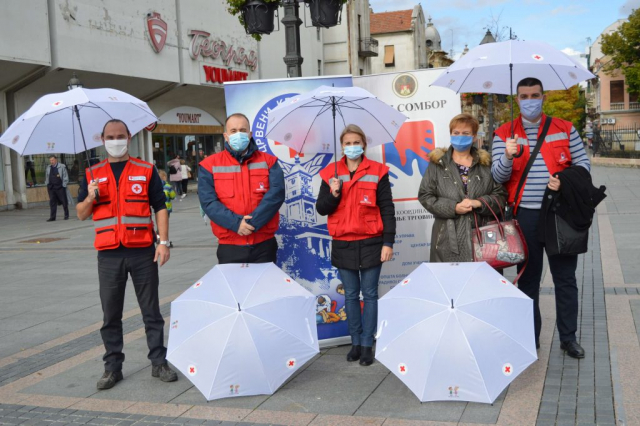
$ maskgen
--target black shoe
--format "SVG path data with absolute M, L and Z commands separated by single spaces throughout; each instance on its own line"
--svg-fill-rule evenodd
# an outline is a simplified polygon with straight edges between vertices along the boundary
M 64 219 L 64 220 L 68 220 L 69 218 L 69 216 L 65 216 Z
M 368 347 L 362 346 L 362 353 L 360 359 L 359 364 L 363 366 L 368 366 L 372 364 L 374 359 L 372 348 L 373 347 Z
M 57 220 L 54 218 L 50 218 L 45 222 L 51 222 Z
M 103 375 L 97 383 L 97 389 L 102 390 L 113 388 L 117 382 L 123 380 L 123 375 L 121 371 L 105 371 Z
M 352 345 L 352 347 L 350 351 L 347 355 L 347 361 L 350 362 L 356 361 L 360 359 L 361 353 L 361 346 L 357 345 Z
M 584 349 L 575 341 L 562 341 L 560 348 L 567 353 L 570 357 L 581 359 L 584 358 L 585 354 Z
M 178 380 L 177 373 L 170 368 L 166 362 L 159 365 L 153 365 L 152 368 L 152 373 L 151 373 L 153 377 L 160 378 L 161 381 L 166 382 L 173 382 Z

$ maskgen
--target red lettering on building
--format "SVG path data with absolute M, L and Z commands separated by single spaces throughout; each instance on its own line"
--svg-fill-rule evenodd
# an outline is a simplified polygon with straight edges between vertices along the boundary
M 233 48 L 233 45 L 229 46 L 222 40 L 213 40 L 209 38 L 210 34 L 209 32 L 198 30 L 190 30 L 188 35 L 192 37 L 189 49 L 189 54 L 192 59 L 196 61 L 199 56 L 206 57 L 210 57 L 214 59 L 220 57 L 225 65 L 229 66 L 232 64 L 240 65 L 245 64 L 253 71 L 257 68 L 258 58 L 255 51 L 250 51 L 248 55 L 243 47 Z
M 230 81 L 244 81 L 248 79 L 249 74 L 245 72 L 230 70 L 204 65 L 203 66 L 205 77 L 205 81 L 208 83 L 222 83 Z

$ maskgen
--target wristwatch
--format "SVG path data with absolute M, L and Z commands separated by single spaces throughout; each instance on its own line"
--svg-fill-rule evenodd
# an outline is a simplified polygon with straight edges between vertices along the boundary
M 170 242 L 168 241 L 159 241 L 158 244 L 162 245 L 169 246 Z

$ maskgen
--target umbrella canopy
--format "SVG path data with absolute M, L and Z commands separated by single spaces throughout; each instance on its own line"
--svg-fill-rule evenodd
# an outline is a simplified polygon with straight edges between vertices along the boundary
M 534 334 L 533 313 L 533 301 L 484 262 L 471 263 L 424 263 L 379 300 L 379 323 L 375 357 L 394 373 L 421 401 L 458 400 L 492 403 L 512 380 L 537 359 Z
M 301 366 L 319 352 L 319 348 L 315 323 L 315 296 L 299 285 L 272 263 L 259 264 L 232 264 L 218 265 L 171 303 L 171 320 L 167 359 L 187 377 L 197 387 L 207 400 L 230 397 L 273 393 Z
M 407 117 L 362 88 L 354 87 L 337 87 L 321 86 L 314 90 L 291 98 L 268 113 L 268 128 L 266 136 L 270 139 L 277 141 L 301 153 L 336 153 L 340 150 L 338 137 L 346 125 L 355 124 L 361 127 L 367 136 L 367 146 L 371 147 L 395 141 L 396 134 Z
M 447 68 L 445 72 L 432 83 L 432 85 L 446 87 L 458 93 L 468 93 L 479 92 L 511 95 L 515 93 L 518 82 L 527 77 L 534 77 L 541 81 L 545 90 L 564 90 L 582 81 L 595 78 L 586 68 L 567 55 L 544 42 L 532 41 L 509 40 L 504 42 L 488 43 L 475 47 Z
M 59 153 L 76 154 L 102 145 L 100 137 L 104 124 L 109 120 L 115 118 L 124 121 L 133 135 L 158 119 L 149 108 L 146 103 L 124 92 L 113 89 L 91 89 L 77 88 L 65 92 L 49 94 L 42 97 L 13 123 L 0 138 L 0 143 L 16 151 L 21 155 L 48 153 Z

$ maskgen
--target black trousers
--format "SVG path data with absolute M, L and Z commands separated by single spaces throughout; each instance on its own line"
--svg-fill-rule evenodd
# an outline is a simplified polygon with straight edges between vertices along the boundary
M 65 217 L 69 217 L 68 201 L 66 194 L 66 189 L 64 187 L 55 189 L 48 188 L 48 192 L 50 200 L 50 219 L 56 219 L 57 208 L 58 204 L 62 204 L 64 211 Z
M 120 371 L 125 357 L 123 351 L 123 336 L 122 317 L 126 283 L 129 275 L 131 275 L 136 295 L 142 314 L 149 349 L 148 358 L 154 366 L 164 363 L 166 356 L 166 349 L 164 345 L 164 320 L 160 312 L 158 292 L 159 280 L 157 263 L 153 261 L 154 255 L 153 251 L 149 254 L 127 258 L 98 257 L 98 270 L 100 289 L 100 297 L 104 316 L 103 325 L 100 331 L 106 351 L 103 359 L 105 363 L 105 371 Z
M 188 179 L 182 179 L 181 183 L 182 187 L 182 192 L 183 194 L 187 194 L 188 190 Z
M 552 276 L 555 290 L 556 312 L 556 323 L 561 341 L 576 341 L 578 310 L 578 291 L 576 277 L 578 255 L 556 255 L 548 257 L 549 266 Z M 539 342 L 541 327 L 541 318 L 539 306 L 539 296 L 543 265 L 544 245 L 538 241 L 537 232 L 540 210 L 519 208 L 517 218 L 525 237 L 529 252 L 529 260 L 525 270 L 518 283 L 518 288 L 534 300 L 534 321 L 536 342 Z M 519 273 L 523 265 L 518 265 Z
M 276 237 L 270 239 L 254 245 L 242 245 L 220 244 L 217 251 L 218 264 L 235 263 L 261 263 L 276 262 L 277 253 L 278 247 Z

